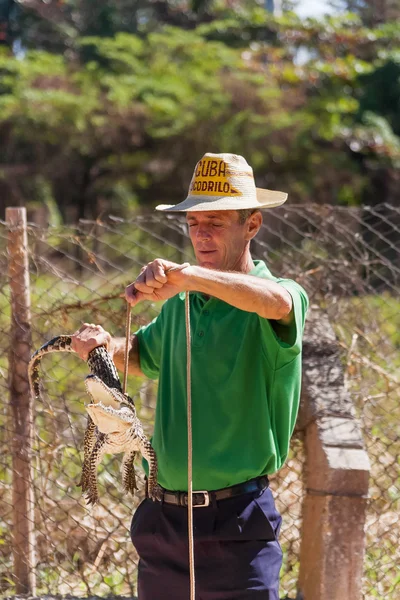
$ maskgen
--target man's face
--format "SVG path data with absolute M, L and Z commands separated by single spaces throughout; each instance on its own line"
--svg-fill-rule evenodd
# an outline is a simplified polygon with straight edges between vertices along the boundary
M 249 223 L 253 216 L 240 224 L 237 210 L 226 211 L 197 211 L 187 212 L 186 219 L 188 224 L 190 237 L 199 266 L 221 270 L 238 270 L 243 260 L 249 240 L 254 236 L 258 229 L 254 233 Z

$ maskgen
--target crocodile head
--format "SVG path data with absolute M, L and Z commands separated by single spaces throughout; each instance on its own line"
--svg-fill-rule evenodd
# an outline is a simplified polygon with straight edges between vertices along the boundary
M 85 380 L 86 389 L 88 393 L 92 398 L 92 402 L 86 405 L 85 408 L 100 432 L 107 434 L 114 433 L 124 433 L 130 428 L 136 417 L 136 411 L 132 400 L 114 388 L 108 387 L 99 377 L 90 374 Z

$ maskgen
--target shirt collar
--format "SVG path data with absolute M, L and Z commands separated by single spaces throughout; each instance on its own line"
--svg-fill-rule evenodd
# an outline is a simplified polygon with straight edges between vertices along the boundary
M 254 267 L 253 268 L 249 273 L 249 275 L 264 277 L 266 276 L 266 275 L 271 277 L 272 275 L 270 271 L 263 260 L 253 260 Z

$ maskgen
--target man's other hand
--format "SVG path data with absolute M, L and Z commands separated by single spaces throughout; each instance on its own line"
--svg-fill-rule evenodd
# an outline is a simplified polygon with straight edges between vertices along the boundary
M 168 299 L 186 289 L 187 278 L 190 267 L 189 263 L 180 264 L 161 259 L 156 259 L 142 268 L 139 275 L 135 281 L 128 286 L 125 291 L 125 299 L 133 306 L 142 300 L 159 301 Z
M 95 348 L 101 346 L 105 346 L 108 351 L 112 354 L 112 339 L 110 334 L 99 325 L 84 323 L 79 330 L 76 331 L 72 336 L 72 341 L 71 345 L 73 350 L 85 361 L 86 361 L 90 352 Z

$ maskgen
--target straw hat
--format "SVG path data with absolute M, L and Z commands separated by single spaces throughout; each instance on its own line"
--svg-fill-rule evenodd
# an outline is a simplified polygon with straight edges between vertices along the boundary
M 218 154 L 206 153 L 197 164 L 190 184 L 187 198 L 181 203 L 174 205 L 157 205 L 156 210 L 168 212 L 230 210 L 273 208 L 279 206 L 287 200 L 287 193 L 256 188 L 252 169 L 242 156 L 231 154 Z

